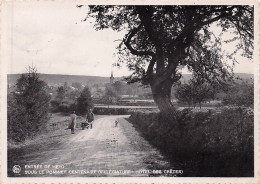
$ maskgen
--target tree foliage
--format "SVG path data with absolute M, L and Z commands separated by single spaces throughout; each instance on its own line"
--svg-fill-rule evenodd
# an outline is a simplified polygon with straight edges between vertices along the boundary
M 113 104 L 117 102 L 118 101 L 120 97 L 118 91 L 116 91 L 114 87 L 109 85 L 107 85 L 105 89 L 105 93 L 103 97 L 103 101 L 107 104 L 110 105 L 108 104 Z
M 91 93 L 88 87 L 87 86 L 85 87 L 84 88 L 80 94 L 80 95 L 77 100 L 77 112 L 81 115 L 86 115 L 88 111 L 94 107 Z
M 76 88 L 77 90 L 81 91 L 83 88 L 82 84 L 78 82 L 74 82 L 76 83 L 72 83 L 72 87 Z
M 112 86 L 116 92 L 117 91 L 119 94 L 123 94 L 125 90 L 126 86 L 125 84 L 124 86 L 124 83 L 120 81 L 117 81 L 113 83 Z
M 193 103 L 193 99 L 191 85 L 187 84 L 182 84 L 178 85 L 176 90 L 175 92 L 175 96 L 178 100 L 180 102 L 184 102 L 188 104 L 189 106 Z
M 68 98 L 73 101 L 76 101 L 77 99 L 80 95 L 80 91 L 78 90 L 74 90 L 68 93 Z
M 223 103 L 227 105 L 236 105 L 240 106 L 253 107 L 254 103 L 254 84 L 247 81 L 243 81 L 242 83 L 237 83 L 231 87 L 230 88 L 225 96 L 223 100 Z
M 125 30 L 128 32 L 119 47 L 121 53 L 125 51 L 128 57 L 131 53 L 134 56 L 126 58 L 128 67 L 133 70 L 134 74 L 132 79 L 140 80 L 150 76 L 154 73 L 160 76 L 166 71 L 165 76 L 169 77 L 177 72 L 181 66 L 187 66 L 195 72 L 203 72 L 207 75 L 207 69 L 214 74 L 221 71 L 224 67 L 222 62 L 216 59 L 219 47 L 212 51 L 209 45 L 213 38 L 214 46 L 218 46 L 220 40 L 214 36 L 214 31 L 210 27 L 214 22 L 216 26 L 220 27 L 222 32 L 233 31 L 234 35 L 230 40 L 225 40 L 228 42 L 239 40 L 237 48 L 244 50 L 244 54 L 250 57 L 252 56 L 253 42 L 253 7 L 249 6 L 90 6 L 89 16 L 95 18 L 96 22 L 95 26 L 97 30 L 108 28 L 118 31 Z M 198 60 L 203 59 L 203 55 L 209 51 L 211 59 L 204 58 L 199 64 Z M 145 70 L 146 63 L 149 63 L 149 67 Z M 171 78 L 177 77 L 178 80 L 178 75 Z
M 214 97 L 215 93 L 219 90 L 215 87 L 217 86 L 212 85 L 204 80 L 194 77 L 196 78 L 192 78 L 187 84 L 180 84 L 177 88 L 175 95 L 178 100 L 184 102 L 188 103 L 189 105 L 193 104 L 194 108 L 197 104 L 199 104 L 201 108 L 201 103 L 206 100 L 210 99 L 214 99 Z
M 38 133 L 45 128 L 48 119 L 48 115 L 50 96 L 47 92 L 47 84 L 43 81 L 39 79 L 39 75 L 34 67 L 29 67 L 28 73 L 21 75 L 16 84 L 16 91 L 11 94 L 8 94 L 8 138 L 15 141 L 24 141 L 26 138 L 35 136 Z
M 64 99 L 66 94 L 66 90 L 64 86 L 59 86 L 56 92 L 57 92 L 56 98 L 60 104 L 61 104 Z

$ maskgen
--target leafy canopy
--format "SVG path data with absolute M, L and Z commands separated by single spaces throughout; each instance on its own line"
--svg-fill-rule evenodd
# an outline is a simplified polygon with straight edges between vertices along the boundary
M 161 81 L 171 78 L 173 83 L 178 81 L 181 75 L 177 72 L 185 66 L 191 71 L 210 80 L 217 78 L 228 78 L 232 68 L 228 68 L 225 64 L 221 45 L 233 42 L 235 46 L 232 53 L 227 54 L 227 59 L 234 58 L 233 56 L 239 51 L 243 51 L 243 56 L 252 57 L 253 47 L 253 16 L 254 8 L 251 6 L 101 6 L 89 6 L 89 11 L 86 20 L 90 17 L 95 19 L 95 29 L 100 30 L 110 28 L 116 31 L 126 31 L 126 34 L 118 48 L 120 55 L 118 65 L 126 61 L 128 68 L 134 72 L 128 79 L 132 82 L 141 81 L 145 84 L 151 83 L 155 79 L 161 78 Z M 231 35 L 228 40 L 223 40 L 223 35 L 225 32 Z M 217 27 L 220 34 L 215 35 Z
M 176 98 L 180 101 L 188 103 L 189 105 L 193 104 L 195 108 L 195 106 L 198 102 L 200 106 L 201 108 L 201 102 L 202 102 L 206 100 L 213 99 L 215 94 L 219 89 L 219 86 L 215 86 L 213 83 L 209 83 L 205 80 L 202 79 L 195 76 L 193 76 L 193 78 L 186 83 L 178 85 L 175 94 Z

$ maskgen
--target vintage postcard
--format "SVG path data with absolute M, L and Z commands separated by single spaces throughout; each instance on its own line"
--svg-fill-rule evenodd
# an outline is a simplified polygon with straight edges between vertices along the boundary
M 33 183 L 161 183 L 237 183 L 244 184 L 259 183 L 259 38 L 259 2 L 254 0 L 224 1 L 201 0 L 197 1 L 147 1 L 135 0 L 119 1 L 19 0 L 2 0 L 0 6 L 0 83 L 1 101 L 0 110 L 1 160 L 0 183 L 6 184 Z

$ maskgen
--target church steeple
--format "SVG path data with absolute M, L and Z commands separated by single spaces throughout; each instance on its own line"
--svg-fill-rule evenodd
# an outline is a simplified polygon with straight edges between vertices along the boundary
M 113 71 L 111 71 L 110 84 L 113 84 L 114 82 Z

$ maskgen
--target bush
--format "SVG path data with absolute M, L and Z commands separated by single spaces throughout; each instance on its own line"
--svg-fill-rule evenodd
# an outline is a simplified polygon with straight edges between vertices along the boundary
M 249 108 L 226 108 L 220 114 L 213 111 L 203 112 L 193 112 L 189 109 L 185 109 L 181 111 L 176 112 L 176 120 L 171 122 L 170 122 L 159 113 L 147 113 L 135 112 L 131 113 L 130 120 L 141 133 L 154 145 L 166 154 L 174 162 L 179 161 L 182 163 L 193 163 L 192 165 L 188 164 L 187 168 L 183 166 L 187 175 L 192 174 L 192 176 L 253 176 L 253 157 L 254 159 L 253 150 L 253 110 Z M 178 128 L 173 128 L 176 123 Z M 193 171 L 199 171 L 196 173 Z

